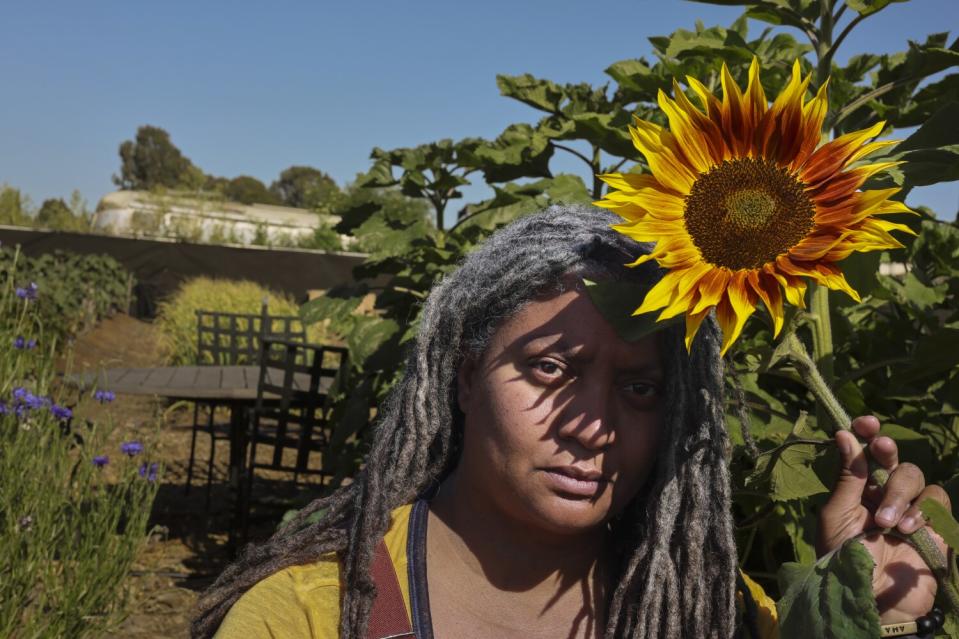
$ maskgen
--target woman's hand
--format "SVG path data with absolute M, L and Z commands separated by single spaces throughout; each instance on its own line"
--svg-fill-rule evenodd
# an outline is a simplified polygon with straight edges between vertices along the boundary
M 899 462 L 897 445 L 890 437 L 878 436 L 880 425 L 875 417 L 857 417 L 852 424 L 854 431 L 868 444 L 869 454 L 875 462 L 891 474 L 886 486 L 881 488 L 870 483 L 867 457 L 858 439 L 851 432 L 839 431 L 835 438 L 840 452 L 841 468 L 835 488 L 820 514 L 817 549 L 820 555 L 839 546 L 845 541 L 871 529 L 880 528 L 893 528 L 906 535 L 925 525 L 917 503 L 930 496 L 950 509 L 950 499 L 938 485 L 926 486 L 923 472 L 913 464 Z M 876 561 L 873 579 L 873 586 L 882 623 L 894 623 L 913 620 L 925 614 L 932 608 L 937 587 L 935 578 L 924 561 L 909 544 L 891 535 L 872 534 L 861 541 Z M 946 554 L 946 546 L 938 535 L 932 533 L 942 552 Z

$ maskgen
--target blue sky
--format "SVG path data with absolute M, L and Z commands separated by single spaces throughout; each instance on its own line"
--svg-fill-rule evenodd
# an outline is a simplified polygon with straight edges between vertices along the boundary
M 205 172 L 224 176 L 253 175 L 268 183 L 293 163 L 317 166 L 343 184 L 368 167 L 371 147 L 410 146 L 446 137 L 496 136 L 508 123 L 537 120 L 534 110 L 499 95 L 495 82 L 496 73 L 528 73 L 562 82 L 606 82 L 603 70 L 614 61 L 650 54 L 647 37 L 693 26 L 695 20 L 727 26 L 741 10 L 673 0 L 639 0 L 611 3 L 557 0 L 463 2 L 430 0 L 411 2 L 182 2 L 35 1 L 6 4 L 0 35 L 0 75 L 5 87 L 0 105 L 0 182 L 19 187 L 37 203 L 48 197 L 66 197 L 78 187 L 91 205 L 114 188 L 110 179 L 120 166 L 116 148 L 144 123 L 166 128 L 176 145 Z M 893 5 L 861 25 L 846 42 L 839 59 L 864 51 L 892 52 L 905 49 L 907 39 L 924 39 L 929 32 L 959 29 L 959 3 L 954 0 L 915 0 Z M 917 190 L 908 202 L 931 206 L 949 220 L 959 207 L 959 183 Z M 577 168 L 565 162 L 553 168 Z M 476 188 L 467 195 L 484 196 Z

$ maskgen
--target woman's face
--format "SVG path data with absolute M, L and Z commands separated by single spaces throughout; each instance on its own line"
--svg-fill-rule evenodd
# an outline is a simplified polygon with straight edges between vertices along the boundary
M 465 416 L 463 451 L 455 477 L 457 495 L 465 496 L 475 506 L 518 522 L 561 534 L 576 534 L 602 525 L 623 509 L 643 484 L 653 464 L 661 429 L 663 370 L 655 337 L 632 343 L 621 340 L 580 287 L 544 300 L 534 301 L 498 328 L 482 357 L 465 361 L 458 375 L 458 399 Z

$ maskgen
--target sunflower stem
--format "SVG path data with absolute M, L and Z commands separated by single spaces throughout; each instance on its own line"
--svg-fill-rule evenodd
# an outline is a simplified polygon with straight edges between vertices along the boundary
M 852 431 L 851 420 L 838 400 L 832 392 L 816 364 L 794 331 L 790 331 L 785 337 L 788 355 L 805 383 L 834 424 L 836 429 Z M 933 540 L 928 528 L 923 527 L 905 537 L 935 575 L 947 604 L 953 612 L 959 614 L 959 589 L 950 577 L 950 563 Z M 885 486 L 889 478 L 889 472 L 870 461 L 870 477 L 880 487 Z
M 811 312 L 815 318 L 813 336 L 814 357 L 820 369 L 822 375 L 828 383 L 832 383 L 834 376 L 833 353 L 833 346 L 829 300 L 829 289 L 822 285 L 814 284 L 811 297 Z
M 835 427 L 834 429 L 851 430 L 851 419 L 834 395 L 816 363 L 807 351 L 795 332 L 790 332 L 786 337 L 789 356 L 803 380 Z

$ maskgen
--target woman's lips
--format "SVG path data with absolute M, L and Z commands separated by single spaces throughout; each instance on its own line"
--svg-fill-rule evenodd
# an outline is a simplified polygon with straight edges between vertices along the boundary
M 554 467 L 544 469 L 547 480 L 551 487 L 559 492 L 580 497 L 594 497 L 604 489 L 607 481 L 598 470 L 585 470 L 574 467 Z

